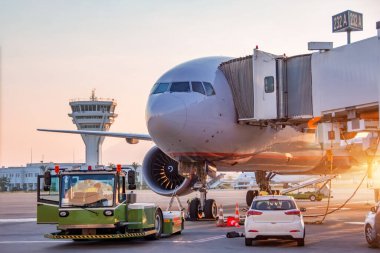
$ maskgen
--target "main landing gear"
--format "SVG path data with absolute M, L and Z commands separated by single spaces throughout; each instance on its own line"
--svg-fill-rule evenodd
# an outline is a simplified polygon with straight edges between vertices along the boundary
M 246 202 L 248 206 L 251 206 L 253 199 L 257 196 L 263 191 L 268 193 L 271 194 L 279 194 L 279 190 L 271 190 L 270 181 L 276 174 L 271 172 L 267 173 L 263 171 L 256 171 L 255 173 L 255 177 L 257 185 L 259 186 L 259 190 L 248 190 L 246 194 Z
M 200 166 L 196 168 L 196 173 L 199 181 L 195 183 L 193 189 L 200 192 L 200 198 L 197 197 L 190 200 L 188 208 L 188 215 L 190 220 L 196 220 L 207 219 L 216 220 L 218 210 L 216 202 L 214 199 L 207 199 L 207 183 L 206 185 L 208 167 L 205 163 L 204 167 Z

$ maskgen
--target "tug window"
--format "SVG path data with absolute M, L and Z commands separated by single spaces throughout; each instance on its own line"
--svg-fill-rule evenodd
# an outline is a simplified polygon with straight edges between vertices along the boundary
M 215 92 L 213 87 L 212 87 L 211 83 L 207 82 L 203 82 L 206 92 L 206 95 L 209 96 L 215 95 Z
M 197 92 L 205 95 L 205 91 L 203 86 L 201 82 L 192 82 L 192 88 L 193 92 Z
M 190 87 L 189 82 L 174 82 L 171 84 L 170 91 L 171 92 L 190 92 Z

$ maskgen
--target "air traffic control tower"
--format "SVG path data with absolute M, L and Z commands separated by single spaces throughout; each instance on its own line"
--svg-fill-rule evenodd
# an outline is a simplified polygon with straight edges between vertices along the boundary
M 95 90 L 93 90 L 91 96 L 89 100 L 75 99 L 70 101 L 70 105 L 72 112 L 68 115 L 72 117 L 73 123 L 77 126 L 78 130 L 107 131 L 109 130 L 114 120 L 118 115 L 114 113 L 117 102 L 113 99 L 100 99 L 95 96 Z M 99 164 L 101 161 L 101 147 L 105 137 L 90 135 L 83 134 L 81 135 L 86 147 L 86 164 L 94 166 Z

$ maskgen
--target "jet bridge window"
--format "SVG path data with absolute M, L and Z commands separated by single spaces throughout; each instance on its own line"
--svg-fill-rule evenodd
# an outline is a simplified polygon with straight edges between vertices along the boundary
M 204 88 L 202 84 L 202 82 L 191 82 L 192 84 L 192 88 L 193 92 L 197 92 L 202 94 L 204 95 L 206 94 Z
M 265 91 L 266 93 L 270 93 L 274 92 L 274 77 L 272 76 L 268 76 L 264 78 L 264 85 Z
M 215 95 L 215 91 L 211 83 L 207 82 L 203 82 L 206 92 L 206 95 L 209 96 Z
M 156 84 L 153 90 L 152 94 L 156 94 L 163 93 L 167 91 L 168 91 L 169 85 L 169 83 L 160 83 Z
M 190 86 L 189 82 L 174 82 L 171 84 L 170 91 L 171 92 L 190 92 Z

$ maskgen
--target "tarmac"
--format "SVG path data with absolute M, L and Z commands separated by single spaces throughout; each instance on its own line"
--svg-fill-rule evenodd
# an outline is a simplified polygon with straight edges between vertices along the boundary
M 364 235 L 364 218 L 374 204 L 372 191 L 362 187 L 352 200 L 343 208 L 327 216 L 324 223 L 316 226 L 315 221 L 320 221 L 322 217 L 305 217 L 306 227 L 306 236 L 305 247 L 297 247 L 296 243 L 292 241 L 277 240 L 257 241 L 250 247 L 244 246 L 244 237 L 232 238 L 226 238 L 226 233 L 232 231 L 244 233 L 244 225 L 239 228 L 223 227 L 216 227 L 216 221 L 186 221 L 184 230 L 181 235 L 177 235 L 154 241 L 147 241 L 143 239 L 111 240 L 75 242 L 68 240 L 54 240 L 43 238 L 44 234 L 56 231 L 55 225 L 36 225 L 36 193 L 0 193 L 0 249 L 1 253 L 14 252 L 78 252 L 84 250 L 88 252 L 102 252 L 106 251 L 119 252 L 178 252 L 190 252 L 194 253 L 215 252 L 221 253 L 234 251 L 243 252 L 261 251 L 270 252 L 356 252 L 371 252 L 375 250 L 368 247 Z M 245 198 L 245 190 L 214 190 L 209 192 L 208 197 L 213 198 L 219 203 L 223 203 L 225 215 L 233 215 L 236 201 L 241 209 L 240 215 L 244 216 Z M 317 202 L 311 202 L 307 200 L 297 201 L 298 207 L 306 207 L 307 211 L 304 216 L 324 214 L 326 210 L 327 199 Z M 160 196 L 150 191 L 136 191 L 138 197 L 137 202 L 155 202 L 165 209 L 169 202 L 169 198 Z M 334 196 L 331 200 L 329 211 L 337 208 L 350 196 L 354 189 L 351 187 L 334 189 Z M 181 198 L 182 205 L 187 206 L 187 199 L 196 196 L 195 193 Z M 176 204 L 172 207 L 176 210 Z

